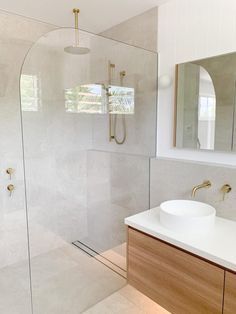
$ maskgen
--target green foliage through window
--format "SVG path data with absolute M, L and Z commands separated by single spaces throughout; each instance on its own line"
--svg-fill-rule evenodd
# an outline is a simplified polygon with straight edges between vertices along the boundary
M 104 113 L 106 112 L 105 103 L 105 92 L 101 85 L 96 84 L 93 84 L 89 85 L 82 85 L 71 88 L 65 90 L 65 104 L 66 110 L 67 112 L 84 113 Z
M 109 108 L 110 113 L 117 114 L 130 114 L 134 113 L 134 90 L 135 89 L 126 87 L 118 86 L 110 86 L 109 91 L 110 96 L 109 99 Z
M 38 79 L 36 75 L 21 75 L 21 106 L 23 111 L 38 111 L 39 109 L 39 92 Z
M 130 114 L 134 113 L 134 89 L 126 87 L 118 86 L 109 86 L 108 89 L 103 85 L 97 84 L 90 84 L 86 85 L 80 85 L 73 88 L 69 88 L 65 90 L 65 106 L 67 112 L 78 113 L 97 113 L 104 114 L 108 112 L 108 106 L 109 108 L 109 112 L 115 114 Z

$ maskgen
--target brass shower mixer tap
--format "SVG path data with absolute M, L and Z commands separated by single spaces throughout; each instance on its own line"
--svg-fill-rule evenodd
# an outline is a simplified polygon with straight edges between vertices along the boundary
M 8 190 L 10 194 L 9 193 L 10 198 L 12 194 L 15 189 L 15 186 L 12 184 L 11 184 L 7 186 L 7 190 Z
M 6 172 L 9 176 L 10 181 L 12 178 L 13 172 L 14 174 L 14 169 L 12 168 L 8 168 L 7 167 Z

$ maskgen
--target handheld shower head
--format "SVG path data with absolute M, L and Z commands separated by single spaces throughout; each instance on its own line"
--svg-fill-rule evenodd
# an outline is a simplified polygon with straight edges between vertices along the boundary
M 78 19 L 78 15 L 80 11 L 79 9 L 74 8 L 73 11 L 75 19 L 75 44 L 64 48 L 64 51 L 67 53 L 77 55 L 84 55 L 89 53 L 90 51 L 90 49 L 86 47 L 83 47 L 79 46 L 79 34 Z

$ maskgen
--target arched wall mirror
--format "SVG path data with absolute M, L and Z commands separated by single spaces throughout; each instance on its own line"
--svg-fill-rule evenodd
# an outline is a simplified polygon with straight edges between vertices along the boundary
M 236 53 L 233 53 L 209 58 L 176 65 L 176 87 L 175 116 L 174 145 L 179 148 L 218 151 L 236 151 L 235 109 L 236 85 Z

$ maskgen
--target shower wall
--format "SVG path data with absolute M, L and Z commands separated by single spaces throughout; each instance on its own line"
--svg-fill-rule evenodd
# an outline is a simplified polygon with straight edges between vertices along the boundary
M 157 33 L 158 17 L 158 6 L 151 9 L 122 23 L 115 26 L 102 32 L 101 35 L 107 38 L 113 39 L 122 42 L 138 47 L 146 49 L 152 51 L 157 52 L 157 39 L 158 31 Z
M 110 45 L 110 49 L 103 50 L 99 41 L 93 43 L 95 48 L 93 52 L 100 56 L 99 69 L 97 63 L 91 68 L 98 80 L 102 77 L 104 81 L 107 81 L 107 76 L 108 70 L 107 65 L 102 62 L 108 58 L 116 65 L 112 82 L 115 85 L 120 85 L 120 79 L 119 75 L 120 71 L 126 71 L 126 75 L 124 78 L 124 86 L 130 86 L 135 88 L 135 115 L 126 115 L 127 125 L 127 141 L 122 145 L 118 145 L 114 142 L 108 142 L 109 126 L 108 117 L 95 118 L 93 122 L 93 149 L 98 150 L 132 154 L 146 156 L 155 156 L 156 152 L 155 137 L 156 139 L 156 115 L 157 79 L 157 61 L 153 63 L 153 54 L 143 50 L 134 54 L 125 61 L 123 56 L 127 54 L 126 47 L 117 43 L 117 49 Z M 157 7 L 118 25 L 101 33 L 102 36 L 156 52 L 157 48 Z M 122 129 L 118 129 L 118 137 L 122 138 Z
M 125 114 L 127 134 L 126 141 L 121 145 L 117 145 L 115 141 L 109 142 L 109 116 L 94 116 L 93 121 L 93 141 L 92 146 L 94 150 L 99 150 L 112 152 L 123 153 L 146 156 L 154 156 L 156 148 L 155 144 L 156 132 L 156 94 L 157 86 L 156 82 L 157 64 L 157 57 L 154 62 L 153 53 L 143 50 L 141 50 L 128 59 L 123 57 L 128 53 L 133 53 L 129 49 L 128 52 L 125 45 L 118 44 L 117 47 L 111 47 L 110 50 L 102 51 L 99 43 L 95 43 L 93 46 L 97 56 L 94 60 L 95 65 L 91 67 L 95 75 L 91 75 L 96 77 L 96 81 L 100 78 L 103 82 L 107 82 L 108 78 L 108 65 L 106 60 L 109 60 L 116 65 L 115 70 L 115 74 L 112 80 L 112 85 L 120 86 L 119 72 L 126 71 L 126 75 L 123 80 L 124 86 L 134 88 L 135 95 L 134 114 Z M 123 135 L 123 130 L 121 126 L 121 118 L 118 114 L 117 133 L 118 138 L 121 139 Z M 99 65 L 103 70 L 97 69 L 99 51 L 101 56 L 99 56 L 100 61 Z
M 51 35 L 44 35 L 45 42 L 37 44 L 28 56 L 22 72 L 23 75 L 36 76 L 39 80 L 39 98 L 37 110 L 22 111 L 23 119 L 25 158 L 26 156 L 26 179 L 29 210 L 31 245 L 32 256 L 42 253 L 61 245 L 64 241 L 71 242 L 87 234 L 86 204 L 87 184 L 87 150 L 91 148 L 92 128 L 92 115 L 67 112 L 65 106 L 65 89 L 81 82 L 81 73 L 83 73 L 83 79 L 88 80 L 89 74 L 89 56 L 81 58 L 65 54 L 62 47 L 57 47 L 57 39 L 60 44 L 60 35 L 53 37 L 54 41 L 50 46 Z M 31 226 L 39 225 L 44 235 L 49 229 L 52 234 L 58 236 L 58 241 L 51 236 L 51 240 L 39 239 L 35 235 L 35 228 Z
M 108 68 L 104 62 L 105 56 L 110 54 L 110 61 L 116 64 L 116 68 L 112 83 L 119 86 L 119 72 L 125 70 L 127 75 L 124 79 L 124 86 L 135 86 L 135 115 L 126 115 L 127 139 L 123 145 L 118 145 L 114 142 L 109 142 L 108 138 L 109 132 L 109 125 L 108 116 L 98 115 L 93 117 L 92 149 L 88 154 L 87 198 L 88 214 L 88 237 L 80 240 L 97 251 L 103 252 L 119 245 L 127 240 L 123 222 L 125 217 L 149 208 L 149 156 L 155 156 L 156 150 L 155 144 L 156 140 L 156 84 L 157 60 L 154 62 L 147 58 L 146 51 L 140 51 L 140 55 L 133 54 L 125 62 L 123 56 L 122 45 L 117 44 L 117 49 L 113 49 L 112 53 L 108 49 L 105 53 L 100 44 L 95 42 L 97 54 L 101 56 L 98 69 L 98 62 L 91 67 L 95 77 L 107 82 Z M 106 31 L 101 34 L 102 36 L 135 45 L 151 51 L 157 51 L 157 7 Z M 122 128 L 117 135 L 122 137 Z
M 1 182 L 0 199 L 0 297 L 0 313 L 9 313 L 13 314 L 22 313 L 26 314 L 31 313 L 29 268 L 28 259 L 28 249 L 27 228 L 23 173 L 23 165 L 20 114 L 20 104 L 19 81 L 21 66 L 26 53 L 34 41 L 35 41 L 44 33 L 52 29 L 52 27 L 47 25 L 17 16 L 0 12 L 0 105 L 1 109 L 0 118 L 0 178 Z M 9 183 L 14 184 L 15 188 L 10 198 L 6 187 Z M 11 180 L 5 171 L 9 167 L 13 168 L 14 172 Z
M 126 229 L 124 223 L 124 218 L 149 208 L 149 158 L 145 156 L 138 156 L 126 154 L 95 151 L 90 150 L 87 155 L 88 165 L 88 173 L 87 178 L 88 182 L 87 189 L 87 213 L 88 233 L 87 237 L 80 240 L 84 243 L 98 252 L 102 253 L 115 248 L 126 242 Z

